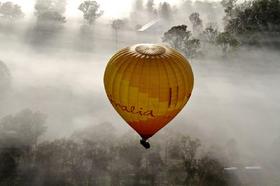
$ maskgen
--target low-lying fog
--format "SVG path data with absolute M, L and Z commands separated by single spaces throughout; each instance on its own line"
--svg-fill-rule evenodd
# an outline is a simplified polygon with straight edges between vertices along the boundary
M 95 28 L 90 38 L 83 40 L 79 28 L 66 28 L 56 36 L 44 39 L 47 45 L 34 44 L 33 40 L 36 36 L 29 30 L 29 26 L 23 27 L 20 32 L 0 32 L 0 60 L 6 64 L 11 74 L 11 87 L 0 99 L 0 117 L 18 112 L 23 109 L 27 108 L 47 114 L 47 131 L 41 140 L 58 138 L 71 136 L 74 131 L 105 122 L 110 122 L 121 134 L 128 131 L 135 133 L 119 116 L 114 110 L 107 99 L 103 86 L 103 75 L 107 62 L 117 49 L 137 43 L 160 43 L 162 35 L 140 35 L 134 31 L 124 31 L 120 33 L 119 46 L 115 46 L 114 33 L 109 24 L 102 24 L 101 28 Z M 195 76 L 195 84 L 193 93 L 189 103 L 175 119 L 165 128 L 160 131 L 156 136 L 160 137 L 162 133 L 169 129 L 196 137 L 210 145 L 225 145 L 228 141 L 233 139 L 236 143 L 241 157 L 243 156 L 249 159 L 248 166 L 258 166 L 272 154 L 277 154 L 280 150 L 280 128 L 279 124 L 280 98 L 279 82 L 280 78 L 280 55 L 279 51 L 264 49 L 251 49 L 241 48 L 239 51 L 227 57 L 207 58 L 190 60 Z
M 1 59 L 8 67 L 12 77 L 12 87 L 9 93 L 1 102 L 1 116 L 19 111 L 25 108 L 30 108 L 47 114 L 48 118 L 47 122 L 48 130 L 44 138 L 56 138 L 71 135 L 73 131 L 105 121 L 112 122 L 114 126 L 122 131 L 131 130 L 112 108 L 107 99 L 103 87 L 103 75 L 106 64 L 115 51 L 115 46 L 113 42 L 108 42 L 108 37 L 99 38 L 97 33 L 94 42 L 96 48 L 89 52 L 75 49 L 75 35 L 66 39 L 63 47 L 55 48 L 55 44 L 48 47 L 35 47 L 13 35 L 1 35 L 0 52 Z M 186 133 L 193 133 L 202 139 L 218 142 L 224 142 L 232 138 L 236 140 L 241 148 L 248 149 L 248 153 L 253 154 L 257 151 L 266 151 L 279 136 L 279 100 L 280 90 L 278 86 L 280 75 L 279 53 L 275 51 L 261 50 L 251 50 L 243 48 L 237 53 L 226 58 L 212 59 L 195 59 L 191 61 L 195 77 L 195 85 L 192 97 L 186 107 L 168 127 L 175 129 L 184 128 Z M 123 36 L 120 43 L 121 46 L 127 46 L 135 42 L 143 42 L 132 33 L 127 42 Z M 154 42 L 160 42 L 160 38 L 154 38 Z M 67 42 L 69 46 L 64 47 Z

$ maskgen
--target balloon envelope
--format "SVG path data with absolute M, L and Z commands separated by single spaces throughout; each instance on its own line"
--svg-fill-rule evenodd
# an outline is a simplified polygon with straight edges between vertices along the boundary
M 145 140 L 149 138 L 172 120 L 182 109 L 188 101 L 192 93 L 194 79 L 192 70 L 188 61 L 179 53 L 173 49 L 163 45 L 143 44 L 138 44 L 121 50 L 112 57 L 107 65 L 104 76 L 104 84 L 107 96 L 115 109 L 126 122 Z

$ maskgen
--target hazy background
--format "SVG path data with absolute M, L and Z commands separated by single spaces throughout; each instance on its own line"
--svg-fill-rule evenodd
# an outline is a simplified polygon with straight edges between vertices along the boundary
M 35 1 L 13 0 L 22 7 L 25 17 L 8 30 L 1 26 L 0 39 L 0 60 L 8 67 L 11 78 L 10 87 L 0 92 L 0 117 L 17 113 L 26 108 L 46 114 L 47 118 L 46 122 L 47 130 L 41 137 L 39 141 L 58 139 L 71 136 L 76 131 L 80 131 L 104 122 L 109 122 L 118 131 L 117 136 L 128 132 L 135 133 L 120 117 L 114 110 L 106 97 L 103 85 L 103 76 L 106 65 L 111 56 L 120 48 L 138 43 L 159 43 L 164 33 L 139 33 L 131 29 L 124 29 L 119 32 L 118 47 L 115 43 L 115 34 L 111 26 L 112 19 L 129 17 L 133 1 L 115 1 L 105 0 L 99 1 L 100 7 L 104 11 L 104 15 L 98 19 L 93 27 L 89 38 L 85 39 L 81 30 L 83 23 L 82 13 L 77 10 L 80 0 L 68 0 L 65 14 L 67 21 L 61 30 L 51 37 L 39 36 L 35 34 L 36 20 L 33 14 Z M 274 154 L 280 154 L 280 128 L 279 124 L 280 100 L 280 90 L 279 86 L 280 74 L 280 55 L 279 50 L 272 48 L 259 48 L 241 47 L 239 51 L 224 57 L 223 55 L 190 59 L 195 78 L 195 84 L 192 96 L 188 104 L 174 120 L 166 127 L 156 134 L 155 139 L 166 140 L 163 136 L 169 131 L 173 131 L 198 138 L 207 146 L 217 145 L 223 147 L 230 141 L 234 141 L 234 146 L 244 166 L 260 166 L 265 169 L 264 162 L 274 162 Z M 221 6 L 213 17 L 222 31 L 224 13 Z M 180 10 L 174 23 L 189 24 L 188 15 L 192 12 L 186 13 L 185 19 Z M 198 10 L 203 20 L 210 19 L 207 12 Z M 172 5 L 180 7 L 181 0 L 175 1 L 167 1 Z M 276 177 L 280 176 L 279 170 L 272 172 Z M 44 42 L 38 44 L 37 40 Z M 153 143 L 153 138 L 149 141 Z M 36 42 L 32 39 L 36 38 Z

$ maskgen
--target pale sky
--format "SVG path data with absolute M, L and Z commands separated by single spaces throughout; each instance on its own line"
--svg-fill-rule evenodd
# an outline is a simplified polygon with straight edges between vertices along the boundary
M 134 1 L 132 0 L 97 0 L 97 2 L 101 5 L 101 9 L 104 10 L 104 17 L 109 18 L 118 18 L 127 17 Z M 66 14 L 67 17 L 77 17 L 81 16 L 81 13 L 77 8 L 82 1 L 83 0 L 68 0 L 68 2 Z M 11 1 L 21 5 L 23 10 L 27 16 L 33 13 L 35 0 L 10 0 Z M 176 3 L 183 1 L 181 0 L 155 0 L 155 3 L 157 3 L 165 1 L 170 3 L 171 4 L 178 4 Z M 9 0 L 7 0 L 0 0 L 0 2 L 4 2 Z M 211 1 L 218 1 L 216 0 L 208 0 Z

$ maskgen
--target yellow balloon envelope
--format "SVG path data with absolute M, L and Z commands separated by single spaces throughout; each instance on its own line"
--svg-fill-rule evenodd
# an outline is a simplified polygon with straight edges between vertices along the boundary
M 179 52 L 164 45 L 144 44 L 138 44 L 121 50 L 112 57 L 107 65 L 105 72 L 104 79 L 105 90 L 110 101 L 114 108 L 129 125 L 145 140 L 149 138 L 172 120 L 182 109 L 188 101 L 192 93 L 194 79 L 192 70 L 188 61 Z

